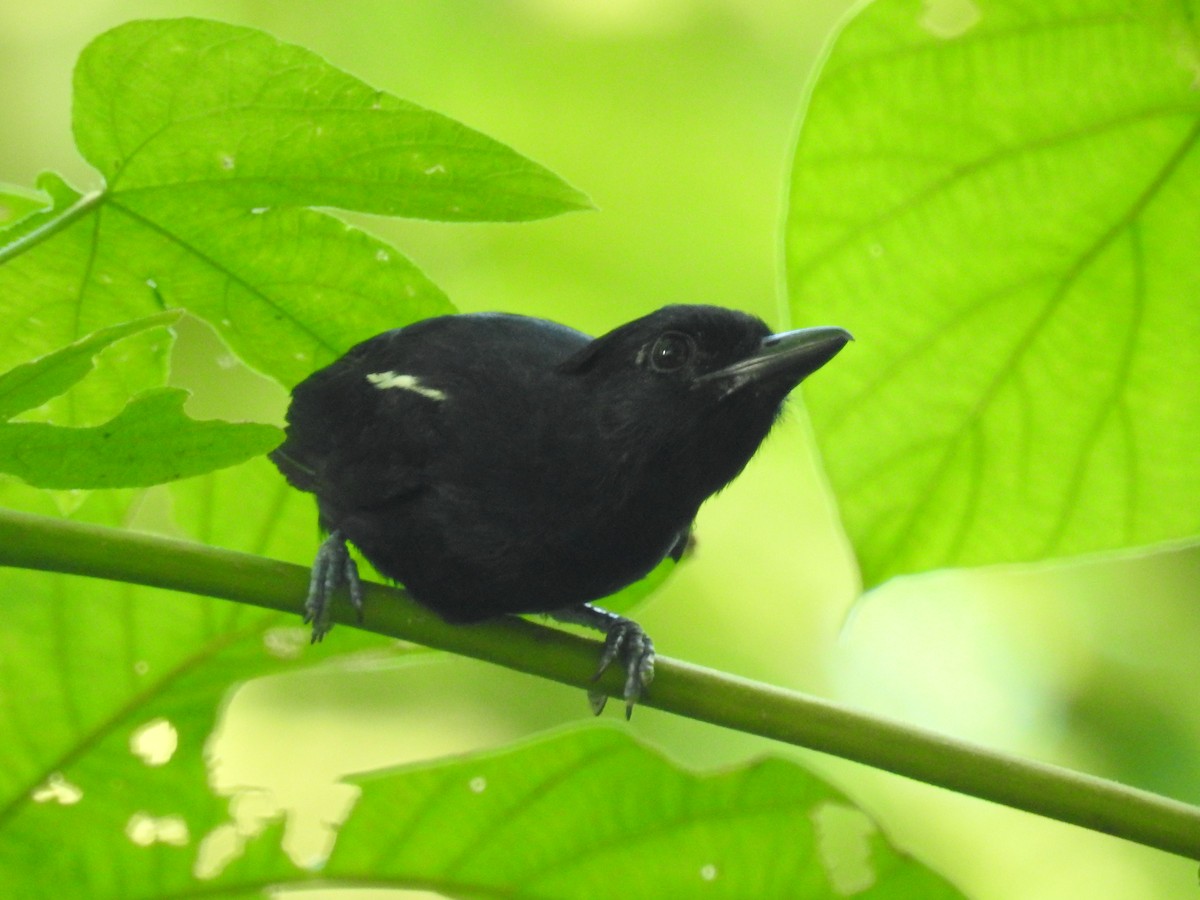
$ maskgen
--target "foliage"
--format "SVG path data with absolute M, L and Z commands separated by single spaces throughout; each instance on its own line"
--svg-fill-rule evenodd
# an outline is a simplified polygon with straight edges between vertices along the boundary
M 839 377 L 814 381 L 805 397 L 843 517 L 869 588 L 895 575 L 946 567 L 1032 561 L 1188 538 L 1200 531 L 1200 478 L 1193 451 L 1200 438 L 1200 407 L 1193 400 L 1200 373 L 1200 345 L 1182 336 L 1200 333 L 1200 92 L 1200 50 L 1193 4 L 1129 4 L 1120 0 L 1061 0 L 1033 5 L 994 0 L 958 21 L 933 20 L 914 1 L 871 4 L 846 28 L 811 97 L 794 165 L 787 240 L 792 312 L 804 320 L 838 322 L 854 332 L 862 348 L 839 359 Z
M 152 314 L 159 308 L 183 309 L 210 322 L 245 360 L 288 384 L 373 332 L 451 309 L 441 293 L 395 250 L 311 206 L 458 220 L 520 220 L 586 206 L 585 199 L 539 166 L 464 126 L 371 89 L 306 52 L 253 31 L 196 20 L 132 23 L 101 36 L 83 53 L 76 74 L 75 132 L 81 151 L 107 178 L 104 190 L 84 196 L 51 174 L 40 180 L 51 204 L 38 210 L 14 190 L 0 273 L 5 319 L 14 325 L 7 349 L 37 356 L 0 376 L 0 411 L 6 419 L 29 413 L 52 420 L 0 423 L 0 468 L 35 486 L 71 489 L 155 485 L 260 456 L 278 440 L 276 428 L 190 420 L 182 412 L 184 392 L 159 386 L 176 313 Z M 267 885 L 315 883 L 281 853 L 276 830 L 241 847 L 227 872 L 210 847 L 234 832 L 205 783 L 204 743 L 229 684 L 295 665 L 301 647 L 277 642 L 281 616 L 202 599 L 175 609 L 153 590 L 110 584 L 83 591 L 67 576 L 4 570 L 4 597 L 15 598 L 4 635 L 6 763 L 0 822 L 0 883 L 14 896 L 60 896 L 65 883 L 92 896 L 135 897 L 187 891 L 197 871 L 225 896 L 254 895 Z M 769 763 L 713 782 L 695 780 L 616 733 L 584 731 L 493 759 L 462 761 L 373 780 L 323 876 L 324 880 L 438 886 L 451 893 L 530 882 L 533 872 L 558 895 L 594 895 L 608 865 L 642 862 L 626 893 L 658 895 L 711 879 L 718 894 L 785 896 L 800 877 L 821 894 L 837 894 L 841 877 L 819 845 L 824 806 L 848 809 L 843 799 L 791 764 Z M 200 513 L 227 510 L 265 477 L 262 460 L 178 485 L 180 522 L 194 537 L 285 557 L 295 555 L 305 502 L 274 478 L 277 500 L 227 522 Z M 921 866 L 898 857 L 868 825 L 871 859 L 857 876 L 873 896 L 898 896 L 895 886 L 912 880 L 947 897 L 955 893 Z M 447 786 L 460 784 L 479 816 L 438 822 L 432 810 Z M 425 841 L 443 844 L 436 858 L 427 848 L 406 864 L 389 849 L 417 819 Z M 514 818 L 510 805 L 538 795 L 561 825 L 548 834 L 536 817 Z M 76 515 L 119 525 L 127 508 L 85 500 Z M 153 759 L 137 749 L 152 730 L 168 735 L 168 750 Z M 110 422 L 82 428 L 132 390 L 137 392 Z M 765 866 L 785 836 L 792 862 L 787 869 Z M 10 505 L 45 507 L 35 495 L 10 487 Z M 618 605 L 628 605 L 665 575 L 666 565 Z M 53 680 L 21 685 L 21 672 L 56 672 Z M 645 862 L 665 851 L 676 860 L 670 868 Z M 109 352 L 150 331 L 154 341 Z M 461 846 L 461 827 L 469 822 L 477 839 Z M 488 847 L 528 847 L 525 855 L 489 851 Z M 112 661 L 104 677 L 95 677 L 95 659 Z M 343 652 L 369 640 L 339 639 Z M 56 841 L 66 827 L 82 842 Z M 393 814 L 399 801 L 413 819 Z
M 6 421 L 17 415 L 40 406 L 74 386 L 93 369 L 93 356 L 122 338 L 175 321 L 179 314 L 166 313 L 99 330 L 67 347 L 0 375 L 0 470 L 14 474 L 35 487 L 72 489 L 149 486 L 221 468 L 264 453 L 279 443 L 279 430 L 265 425 L 193 421 L 182 412 L 187 392 L 172 388 L 148 389 L 132 399 L 121 413 L 105 425 L 89 428 L 66 428 L 48 423 Z
M 835 378 L 815 382 L 808 403 L 868 585 L 901 572 L 1130 546 L 1194 534 L 1196 488 L 1189 453 L 1200 425 L 1186 393 L 1200 366 L 1196 347 L 1171 335 L 1196 333 L 1195 190 L 1196 36 L 1182 3 L 1137 14 L 1114 2 L 980 3 L 978 22 L 930 21 L 915 0 L 879 0 L 848 25 L 813 93 L 793 175 L 788 262 L 794 315 L 849 325 L 860 340 Z M 248 29 L 197 20 L 127 23 L 85 49 L 75 75 L 75 140 L 106 186 L 86 194 L 47 173 L 38 205 L 21 189 L 0 187 L 0 470 L 49 488 L 135 487 L 171 480 L 172 526 L 198 541 L 304 562 L 311 543 L 311 509 L 258 458 L 278 436 L 269 426 L 189 420 L 179 392 L 164 386 L 176 309 L 208 322 L 246 363 L 288 386 L 372 333 L 453 309 L 443 294 L 394 248 L 316 207 L 454 221 L 522 221 L 588 207 L 587 199 L 540 166 L 463 125 L 375 90 L 306 51 Z M 230 684 L 379 643 L 341 628 L 336 647 L 306 648 L 287 638 L 279 614 L 143 588 L 1 569 L 0 884 L 13 896 L 147 897 L 201 891 L 210 896 L 258 896 L 270 886 L 331 884 L 427 888 L 458 897 L 522 890 L 541 896 L 598 896 L 620 875 L 622 895 L 652 895 L 938 897 L 958 894 L 931 871 L 897 853 L 843 797 L 792 764 L 777 759 L 715 775 L 686 773 L 617 731 L 585 729 L 495 754 L 370 775 L 323 872 L 298 870 L 279 850 L 279 827 L 239 834 L 206 783 L 205 744 Z M 70 498 L 73 516 L 118 527 L 137 521 L 142 494 L 112 490 Z M 7 506 L 53 514 L 64 498 L 7 481 L 1 498 Z M 827 846 L 830 816 L 853 816 L 849 851 Z M 164 763 L 138 750 L 153 728 L 176 740 Z M 212 863 L 213 845 L 228 837 L 236 858 Z M 1090 64 L 1102 50 L 1113 67 Z

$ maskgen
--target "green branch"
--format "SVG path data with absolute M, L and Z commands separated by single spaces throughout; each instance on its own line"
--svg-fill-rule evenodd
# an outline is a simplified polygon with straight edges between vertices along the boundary
M 1195 859 L 1200 859 L 1200 808 L 1081 773 L 1018 758 L 817 699 L 661 657 L 646 705 L 709 723 L 836 755 L 914 779 Z M 183 541 L 0 510 L 0 565 L 76 574 L 212 596 L 286 612 L 296 611 L 307 588 L 309 571 L 299 566 Z M 366 630 L 469 656 L 574 686 L 589 687 L 598 645 L 581 637 L 511 617 L 479 626 L 451 626 L 411 601 L 402 591 L 371 583 L 367 588 Z M 601 686 L 615 696 L 621 692 L 621 673 L 609 672 Z M 354 625 L 349 604 L 337 604 L 334 620 Z

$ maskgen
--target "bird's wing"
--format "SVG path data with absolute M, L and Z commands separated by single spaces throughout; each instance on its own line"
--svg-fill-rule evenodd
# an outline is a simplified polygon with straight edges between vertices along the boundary
M 294 388 L 286 440 L 271 456 L 292 485 L 347 509 L 380 505 L 419 490 L 425 483 L 426 466 L 437 452 L 442 436 L 439 392 L 412 375 L 387 364 L 379 346 L 372 347 L 375 338 Z

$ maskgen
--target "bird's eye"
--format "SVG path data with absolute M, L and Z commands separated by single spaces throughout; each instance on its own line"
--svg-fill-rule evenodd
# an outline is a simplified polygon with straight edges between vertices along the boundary
M 666 332 L 658 338 L 651 348 L 649 355 L 649 360 L 651 367 L 658 371 L 667 372 L 675 371 L 686 365 L 691 359 L 695 350 L 695 343 L 692 337 L 680 332 Z

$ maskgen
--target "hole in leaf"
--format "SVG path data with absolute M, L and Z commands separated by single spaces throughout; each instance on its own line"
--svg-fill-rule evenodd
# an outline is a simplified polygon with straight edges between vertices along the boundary
M 193 868 L 193 874 L 197 879 L 206 880 L 214 878 L 221 874 L 228 865 L 242 854 L 245 841 L 234 823 L 225 823 L 216 827 L 201 840 Z
M 165 718 L 157 718 L 137 728 L 130 737 L 130 750 L 148 766 L 162 766 L 170 760 L 178 747 L 178 733 L 174 726 Z
M 131 816 L 124 831 L 131 841 L 139 846 L 147 847 L 159 843 L 175 846 L 184 846 L 191 840 L 187 824 L 180 816 L 174 815 L 155 817 L 143 812 L 136 812 Z
M 870 856 L 870 839 L 876 832 L 875 826 L 861 810 L 839 803 L 827 802 L 814 809 L 811 815 L 816 833 L 817 848 L 830 885 L 838 893 L 844 896 L 854 896 L 875 885 L 876 875 Z
M 310 642 L 310 631 L 306 627 L 284 626 L 267 629 L 263 634 L 263 643 L 266 650 L 270 655 L 280 659 L 288 660 L 298 658 Z
M 46 782 L 33 790 L 31 797 L 37 803 L 55 802 L 61 805 L 73 805 L 81 800 L 83 793 L 82 789 L 72 783 L 68 782 L 62 774 L 57 772 L 50 775 Z

